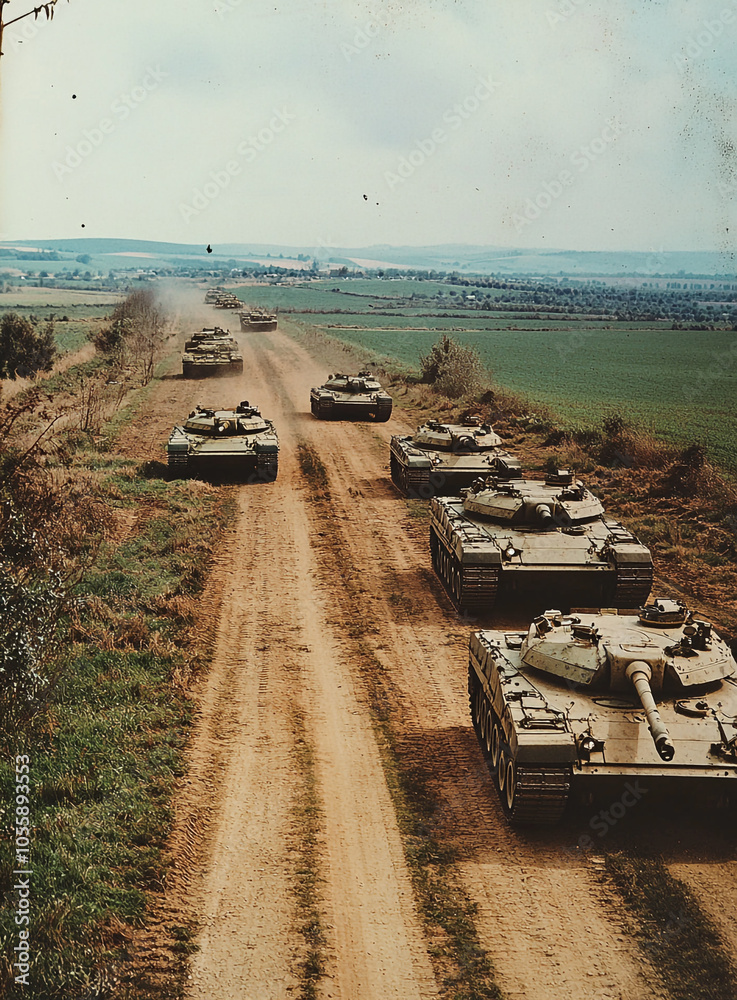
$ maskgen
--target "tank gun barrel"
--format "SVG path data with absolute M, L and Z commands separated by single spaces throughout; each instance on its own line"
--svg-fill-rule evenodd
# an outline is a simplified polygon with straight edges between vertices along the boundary
M 655 703 L 650 686 L 651 670 L 647 663 L 640 661 L 634 661 L 626 668 L 626 675 L 634 686 L 646 716 L 652 737 L 658 753 L 663 760 L 668 761 L 672 760 L 675 755 L 675 749 L 671 741 L 669 733 L 661 718 Z

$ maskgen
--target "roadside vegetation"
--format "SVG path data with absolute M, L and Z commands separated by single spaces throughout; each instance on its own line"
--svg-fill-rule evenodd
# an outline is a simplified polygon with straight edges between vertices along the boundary
M 200 483 L 165 484 L 154 471 L 119 456 L 110 420 L 125 398 L 133 402 L 150 372 L 130 357 L 101 359 L 37 382 L 0 407 L 0 804 L 5 818 L 0 853 L 4 903 L 0 917 L 0 994 L 9 997 L 59 998 L 106 995 L 124 989 L 134 930 L 147 920 L 148 898 L 162 888 L 167 868 L 163 851 L 171 819 L 171 794 L 182 769 L 182 752 L 191 715 L 189 688 L 207 658 L 207 633 L 197 629 L 197 597 L 203 586 L 213 548 L 226 515 L 227 494 Z M 14 867 L 14 760 L 18 753 L 29 757 L 32 890 L 30 972 L 26 983 L 16 983 L 12 963 L 18 936 Z M 182 947 L 172 930 L 171 952 L 176 956 Z M 124 334 L 138 336 L 130 323 Z

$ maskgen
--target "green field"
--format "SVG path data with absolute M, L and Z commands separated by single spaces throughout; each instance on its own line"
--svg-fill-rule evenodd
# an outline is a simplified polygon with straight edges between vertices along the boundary
M 737 466 L 737 332 L 672 330 L 670 322 L 632 323 L 585 319 L 571 320 L 506 313 L 461 308 L 461 302 L 431 300 L 407 304 L 408 295 L 450 289 L 435 282 L 369 280 L 343 282 L 333 279 L 304 286 L 237 288 L 242 299 L 255 304 L 293 310 L 290 318 L 305 326 L 313 326 L 338 339 L 414 367 L 444 330 L 460 342 L 476 347 L 498 384 L 527 396 L 532 407 L 546 403 L 568 428 L 599 427 L 603 417 L 614 412 L 679 445 L 701 442 L 715 461 L 734 472 Z M 378 315 L 379 310 L 397 315 Z

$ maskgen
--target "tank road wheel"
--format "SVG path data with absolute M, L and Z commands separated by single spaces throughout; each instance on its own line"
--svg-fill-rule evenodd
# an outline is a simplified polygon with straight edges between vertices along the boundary
M 503 802 L 504 800 L 504 791 L 507 772 L 508 756 L 506 752 L 503 748 L 500 748 L 496 769 L 496 784 Z
M 486 729 L 484 746 L 487 756 L 491 754 L 492 744 L 495 727 L 494 711 L 487 705 L 486 710 Z
M 504 809 L 506 815 L 513 816 L 517 793 L 517 773 L 514 758 L 508 757 L 506 763 L 506 768 L 504 782 Z
M 495 720 L 494 723 L 492 733 L 490 751 L 490 759 L 491 767 L 495 769 L 498 767 L 501 750 L 502 738 L 501 730 L 499 722 Z

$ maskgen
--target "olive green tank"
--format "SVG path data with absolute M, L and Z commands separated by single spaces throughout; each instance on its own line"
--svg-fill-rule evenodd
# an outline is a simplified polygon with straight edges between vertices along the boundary
M 262 416 L 258 408 L 243 400 L 235 409 L 217 409 L 198 406 L 189 415 L 184 424 L 175 426 L 167 444 L 167 456 L 170 473 L 179 476 L 198 476 L 211 479 L 232 479 L 254 481 L 274 481 L 278 471 L 278 438 L 273 423 Z
M 310 392 L 311 412 L 320 419 L 364 419 L 379 422 L 388 421 L 391 415 L 393 402 L 391 396 L 383 390 L 380 384 L 369 371 L 364 370 L 355 375 L 331 374 L 322 386 L 312 388 Z
M 185 345 L 185 351 L 182 356 L 182 374 L 184 378 L 197 378 L 218 377 L 243 373 L 243 357 L 235 340 L 225 331 L 219 328 L 204 329 L 190 338 Z
M 710 625 L 673 600 L 659 599 L 637 611 L 586 610 L 567 615 L 548 610 L 522 632 L 478 631 L 470 637 L 468 687 L 473 725 L 493 775 L 505 815 L 512 823 L 554 823 L 561 818 L 572 788 L 591 791 L 599 787 L 615 797 L 610 812 L 617 820 L 650 789 L 709 791 L 722 802 L 737 790 L 737 665 L 726 643 L 716 635 Z M 591 832 L 602 837 L 609 827 L 601 814 L 590 822 Z
M 503 479 L 498 475 L 478 480 L 460 497 L 434 497 L 430 503 L 431 519 L 430 544 L 433 566 L 459 608 L 482 614 L 490 611 L 499 595 L 531 594 L 540 599 L 543 607 L 552 603 L 598 604 L 615 607 L 637 607 L 649 597 L 653 570 L 650 552 L 635 536 L 614 519 L 606 518 L 601 502 L 566 470 L 559 470 L 542 480 L 522 479 Z
M 396 435 L 392 437 L 390 447 L 390 464 L 392 480 L 402 493 L 413 498 L 427 499 L 436 495 L 458 495 L 461 489 L 467 488 L 478 478 L 502 469 L 508 477 L 520 474 L 520 462 L 504 449 L 502 440 L 488 424 L 484 424 L 477 418 L 470 418 L 459 424 L 446 423 L 433 419 L 419 427 L 414 435 Z

